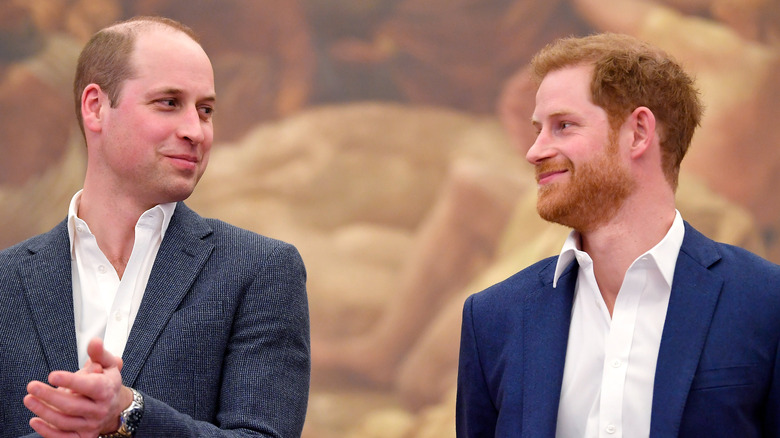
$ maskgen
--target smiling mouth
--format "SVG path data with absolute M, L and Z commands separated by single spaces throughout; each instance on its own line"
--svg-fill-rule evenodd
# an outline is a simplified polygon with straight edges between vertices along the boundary
M 167 157 L 175 168 L 181 170 L 179 171 L 191 172 L 196 170 L 198 166 L 199 160 L 195 157 L 187 155 L 169 155 Z
M 556 177 L 563 174 L 569 171 L 566 169 L 559 169 L 561 170 L 546 171 L 537 173 L 536 178 L 538 185 L 542 185 L 546 184 L 550 182 Z
M 198 161 L 196 157 L 183 155 L 170 155 L 172 156 L 167 156 L 172 159 L 185 161 L 195 163 L 199 162 Z

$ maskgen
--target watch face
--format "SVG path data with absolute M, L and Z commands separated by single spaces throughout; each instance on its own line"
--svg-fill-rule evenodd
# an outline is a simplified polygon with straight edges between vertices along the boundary
M 143 413 L 142 408 L 139 407 L 123 414 L 121 417 L 122 426 L 120 430 L 124 428 L 127 432 L 132 433 L 136 430 L 141 419 L 142 413 Z

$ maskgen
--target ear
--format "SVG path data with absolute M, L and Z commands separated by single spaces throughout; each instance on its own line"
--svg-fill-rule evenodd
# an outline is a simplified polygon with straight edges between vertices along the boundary
M 631 158 L 636 158 L 640 157 L 646 153 L 656 141 L 657 137 L 655 116 L 649 108 L 642 106 L 635 109 L 629 117 L 627 125 L 631 131 L 632 136 L 631 153 Z
M 109 106 L 107 94 L 103 93 L 99 85 L 95 84 L 89 84 L 84 90 L 81 97 L 81 112 L 85 131 L 99 132 L 102 130 L 103 114 L 102 110 L 104 106 Z

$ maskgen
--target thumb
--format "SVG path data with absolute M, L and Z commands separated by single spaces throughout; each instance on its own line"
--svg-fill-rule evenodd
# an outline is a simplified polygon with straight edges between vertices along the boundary
M 105 349 L 102 339 L 94 338 L 88 343 L 87 351 L 89 358 L 93 364 L 98 364 L 104 368 L 117 367 L 121 367 L 121 358 L 115 356 Z

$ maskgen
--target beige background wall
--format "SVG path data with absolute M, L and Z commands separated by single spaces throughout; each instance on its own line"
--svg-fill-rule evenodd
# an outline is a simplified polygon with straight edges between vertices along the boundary
M 774 0 L 231 0 L 0 0 L 0 249 L 47 229 L 64 218 L 70 196 L 79 189 L 84 165 L 84 147 L 73 116 L 72 75 L 80 47 L 95 30 L 118 19 L 140 14 L 164 14 L 193 26 L 214 63 L 219 103 L 215 118 L 216 140 L 209 170 L 188 204 L 200 212 L 298 245 L 308 266 L 313 335 L 314 377 L 305 437 L 453 437 L 454 389 L 462 298 L 559 249 L 567 230 L 541 222 L 535 215 L 533 181 L 521 155 L 531 142 L 528 122 L 534 94 L 521 72 L 532 54 L 555 37 L 599 31 L 627 32 L 664 47 L 696 75 L 708 110 L 683 168 L 678 199 L 683 216 L 712 237 L 744 246 L 780 263 L 780 135 L 775 127 L 780 90 L 780 8 Z

